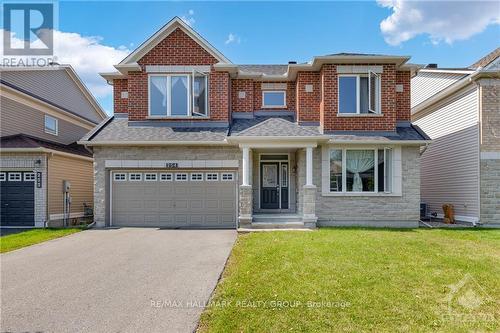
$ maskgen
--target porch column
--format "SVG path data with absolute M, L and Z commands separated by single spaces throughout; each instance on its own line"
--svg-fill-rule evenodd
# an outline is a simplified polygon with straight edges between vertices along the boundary
M 306 182 L 302 189 L 303 193 L 302 200 L 303 200 L 302 207 L 302 214 L 303 212 L 302 220 L 306 226 L 312 228 L 316 227 L 317 217 L 315 213 L 316 203 L 316 187 L 313 183 L 313 147 L 306 147 Z
M 243 154 L 242 173 L 243 178 L 242 181 L 242 185 L 246 186 L 250 185 L 250 170 L 249 172 L 250 166 L 250 149 L 247 147 L 243 147 L 242 150 Z
M 239 222 L 239 228 L 246 228 L 250 227 L 252 221 L 253 201 L 253 192 L 251 184 L 250 165 L 250 148 L 246 147 L 242 147 L 242 185 L 239 186 L 239 214 L 238 218 Z
M 306 186 L 312 186 L 313 184 L 313 148 L 311 147 L 307 147 L 306 150 Z

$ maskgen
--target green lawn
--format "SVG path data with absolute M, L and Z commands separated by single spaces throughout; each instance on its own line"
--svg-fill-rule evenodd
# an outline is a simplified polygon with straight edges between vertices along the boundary
M 313 232 L 275 232 L 240 234 L 211 303 L 201 317 L 199 332 L 461 332 L 500 331 L 500 230 L 431 230 L 321 229 Z M 453 293 L 448 286 L 460 283 L 464 285 Z
M 8 252 L 17 249 L 49 240 L 61 237 L 81 231 L 83 229 L 74 228 L 69 229 L 34 229 L 22 232 L 15 234 L 8 235 L 0 237 L 0 253 Z

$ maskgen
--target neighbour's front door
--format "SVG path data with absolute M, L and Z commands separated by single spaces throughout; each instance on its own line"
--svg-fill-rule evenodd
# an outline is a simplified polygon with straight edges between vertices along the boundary
M 279 169 L 279 162 L 261 162 L 261 209 L 280 209 L 279 199 L 280 201 L 280 192 Z

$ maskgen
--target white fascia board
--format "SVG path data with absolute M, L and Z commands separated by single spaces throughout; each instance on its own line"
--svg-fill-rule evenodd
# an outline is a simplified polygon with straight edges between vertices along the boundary
M 130 71 L 141 71 L 142 69 L 140 65 L 136 62 L 132 62 L 134 63 L 118 64 L 113 66 L 119 71 L 119 72 L 123 74 L 127 74 Z
M 128 76 L 119 72 L 102 72 L 98 74 L 105 79 L 108 83 L 112 85 L 114 79 L 126 79 Z
M 90 161 L 93 161 L 93 158 L 65 152 L 57 151 L 59 150 L 50 149 L 42 147 L 38 147 L 36 148 L 3 148 L 1 149 L 1 153 L 45 153 L 64 156 L 79 159 Z

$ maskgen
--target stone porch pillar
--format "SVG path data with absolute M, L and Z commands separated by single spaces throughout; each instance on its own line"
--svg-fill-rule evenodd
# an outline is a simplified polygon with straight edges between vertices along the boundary
M 303 187 L 303 205 L 302 209 L 303 217 L 302 217 L 304 225 L 308 227 L 316 227 L 317 217 L 315 213 L 316 204 L 316 193 L 317 189 L 313 182 L 313 147 L 306 147 L 306 183 Z
M 246 147 L 242 147 L 242 185 L 239 186 L 239 215 L 238 219 L 240 228 L 249 227 L 252 221 L 253 201 L 253 192 L 251 183 L 250 166 L 250 148 Z

